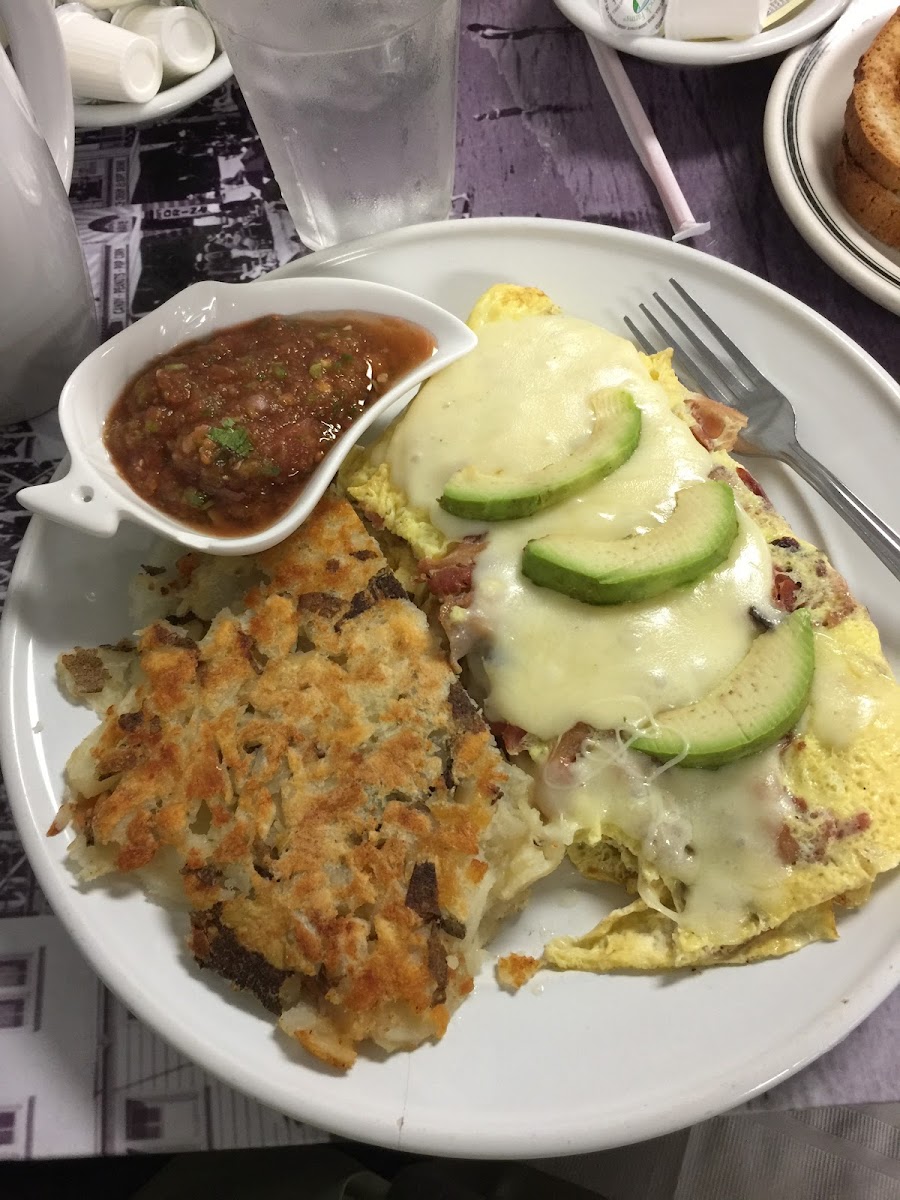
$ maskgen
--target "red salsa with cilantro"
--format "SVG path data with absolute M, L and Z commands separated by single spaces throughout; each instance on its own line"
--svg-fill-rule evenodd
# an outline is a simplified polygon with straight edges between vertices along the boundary
M 153 362 L 130 382 L 111 410 L 104 428 L 104 442 L 118 471 L 144 500 L 171 516 L 214 535 L 237 536 L 265 529 L 287 511 L 333 443 L 371 403 L 432 354 L 436 343 L 427 329 L 398 318 L 356 312 L 263 317 L 180 347 Z

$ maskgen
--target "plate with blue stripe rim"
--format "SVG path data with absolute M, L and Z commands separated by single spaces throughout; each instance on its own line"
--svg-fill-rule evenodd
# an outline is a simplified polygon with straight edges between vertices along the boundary
M 858 0 L 822 38 L 789 56 L 778 71 L 769 95 L 765 117 L 765 152 L 772 181 L 788 216 L 812 249 L 849 283 L 887 309 L 900 313 L 900 253 L 872 237 L 843 208 L 836 194 L 833 169 L 842 138 L 844 109 L 853 85 L 853 75 L 859 59 L 896 8 L 896 0 Z

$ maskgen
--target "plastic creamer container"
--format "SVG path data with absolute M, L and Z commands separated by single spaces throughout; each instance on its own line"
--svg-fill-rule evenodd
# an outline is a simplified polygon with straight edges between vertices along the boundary
M 666 0 L 599 0 L 600 11 L 614 30 L 635 35 L 655 35 L 661 34 L 666 6 Z

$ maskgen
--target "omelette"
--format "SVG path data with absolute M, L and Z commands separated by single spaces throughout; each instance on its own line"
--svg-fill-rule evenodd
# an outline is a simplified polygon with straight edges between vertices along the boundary
M 140 632 L 117 645 L 76 648 L 59 658 L 59 678 L 66 693 L 96 710 L 102 722 L 69 757 L 66 801 L 51 832 L 72 826 L 71 861 L 83 880 L 134 872 L 157 898 L 178 903 L 189 914 L 188 946 L 197 963 L 252 994 L 277 1017 L 282 1030 L 324 1063 L 346 1070 L 366 1041 L 392 1052 L 442 1037 L 454 1008 L 471 992 L 482 945 L 504 915 L 522 904 L 529 884 L 552 869 L 563 855 L 529 802 L 530 779 L 500 753 L 480 713 L 448 664 L 439 641 L 347 501 L 327 494 L 302 529 L 274 549 L 250 558 L 156 557 L 142 568 L 133 590 Z
M 400 576 L 444 629 L 451 661 L 482 708 L 507 758 L 528 774 L 545 833 L 565 845 L 571 862 L 587 877 L 621 885 L 624 904 L 582 937 L 553 937 L 539 959 L 512 954 L 500 963 L 500 980 L 515 988 L 541 966 L 599 971 L 654 970 L 752 962 L 837 937 L 835 910 L 865 903 L 875 877 L 900 863 L 900 698 L 871 619 L 823 553 L 794 534 L 750 474 L 730 456 L 746 418 L 683 387 L 671 366 L 671 351 L 645 357 L 629 342 L 561 310 L 537 289 L 499 284 L 480 298 L 468 321 L 480 337 L 477 349 L 424 384 L 414 402 L 375 444 L 347 459 L 339 484 L 361 510 Z

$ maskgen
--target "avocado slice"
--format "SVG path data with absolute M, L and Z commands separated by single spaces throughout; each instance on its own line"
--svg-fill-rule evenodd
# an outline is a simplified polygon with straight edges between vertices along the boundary
M 591 435 L 580 447 L 566 457 L 539 470 L 520 475 L 502 471 L 491 473 L 468 467 L 456 472 L 448 481 L 438 503 L 444 510 L 459 517 L 489 521 L 509 520 L 527 516 L 558 503 L 605 477 L 624 463 L 634 452 L 640 438 L 641 412 L 630 393 L 620 389 L 605 389 L 591 398 L 596 417 Z
M 814 671 L 813 631 L 808 610 L 798 609 L 784 618 L 772 631 L 758 635 L 744 659 L 718 687 L 694 704 L 657 714 L 655 732 L 630 740 L 630 747 L 662 760 L 675 758 L 687 744 L 688 754 L 677 764 L 683 767 L 714 768 L 772 746 L 796 724 L 807 705 Z
M 523 550 L 522 572 L 534 583 L 593 605 L 607 605 L 644 600 L 703 576 L 727 558 L 739 528 L 732 489 L 722 481 L 704 481 L 678 491 L 675 508 L 667 520 L 647 533 L 606 542 L 583 536 L 550 535 L 528 542 Z

